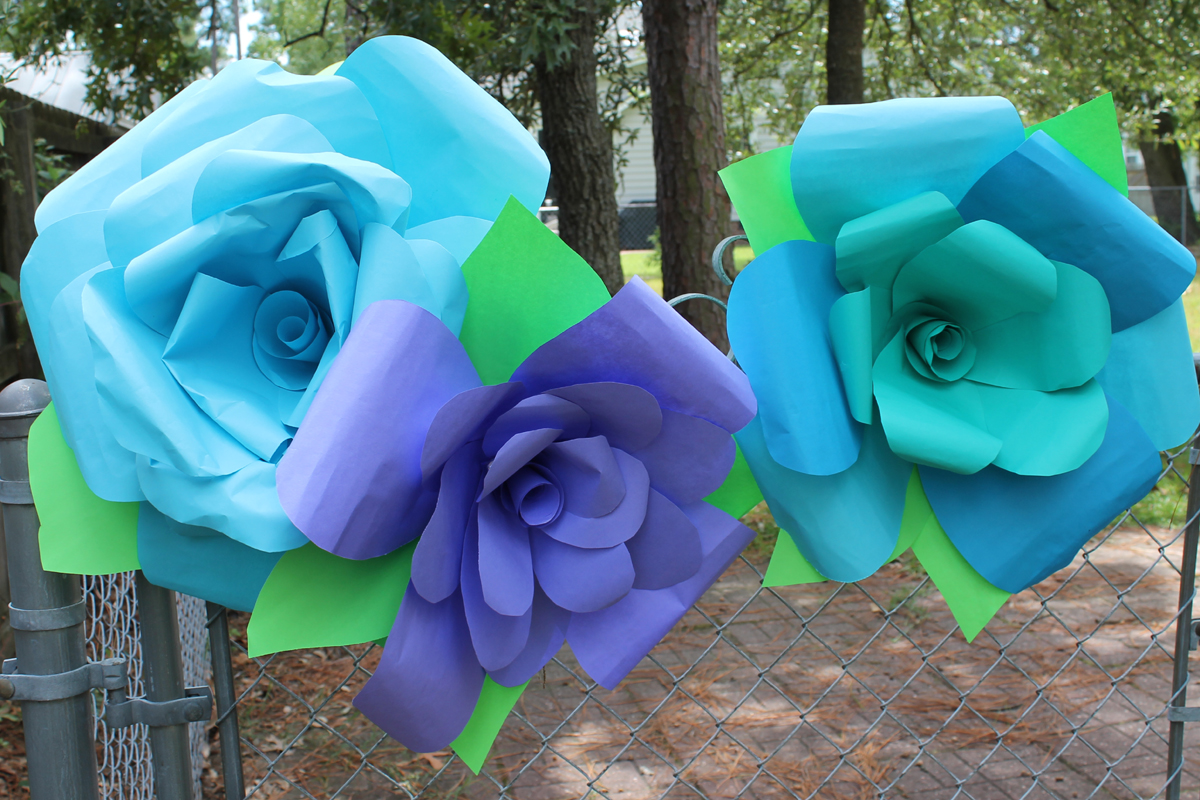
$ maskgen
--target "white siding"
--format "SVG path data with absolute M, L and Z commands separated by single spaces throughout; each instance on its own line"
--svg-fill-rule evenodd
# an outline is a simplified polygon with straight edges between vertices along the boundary
M 619 171 L 617 197 L 619 205 L 634 202 L 653 202 L 656 197 L 656 181 L 650 120 L 636 111 L 631 111 L 625 117 L 625 128 L 639 132 L 633 142 L 625 145 L 626 165 Z M 619 145 L 624 134 L 614 138 L 614 145 Z

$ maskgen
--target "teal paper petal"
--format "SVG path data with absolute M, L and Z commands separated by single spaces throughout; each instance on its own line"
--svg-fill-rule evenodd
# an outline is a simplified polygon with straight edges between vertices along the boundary
M 1112 335 L 1108 301 L 1098 281 L 1078 268 L 1054 261 L 1057 272 L 1057 294 L 1052 304 L 1044 311 L 1022 313 L 974 332 L 974 339 L 977 349 L 974 366 L 966 376 L 971 380 L 1008 388 L 1050 391 L 1082 385 L 1096 375 L 1108 360 Z
M 757 257 L 737 278 L 730 294 L 727 327 L 734 353 L 749 379 L 759 403 L 758 414 L 771 458 L 789 469 L 810 474 L 833 474 L 848 468 L 858 456 L 861 434 L 850 412 L 829 334 L 830 311 L 835 301 L 845 293 L 834 276 L 834 248 L 812 242 L 795 240 L 778 245 Z
M 242 611 L 252 611 L 257 596 L 282 554 L 261 552 L 209 529 L 181 524 L 165 516 L 148 503 L 142 503 L 138 517 L 138 558 L 143 572 L 151 583 Z
M 812 581 L 824 577 L 849 583 L 869 576 L 888 560 L 896 545 L 904 512 L 906 488 L 913 467 L 893 454 L 878 425 L 865 426 L 861 454 L 849 469 L 830 476 L 808 475 L 782 467 L 770 456 L 758 417 L 735 436 L 778 524 L 794 538 L 805 561 L 820 572 Z M 775 577 L 783 582 L 786 569 L 781 565 Z
M 1139 501 L 1154 485 L 1162 467 L 1159 454 L 1132 416 L 1116 402 L 1110 401 L 1109 423 L 1102 446 L 1080 469 L 1047 477 L 1020 476 L 993 466 L 975 475 L 964 476 L 925 467 L 920 468 L 921 482 L 939 522 L 956 548 L 987 581 L 1006 592 L 1018 593 L 1068 564 L 1084 544 L 1124 509 Z
M 436 242 L 448 250 L 459 264 L 463 264 L 482 240 L 492 226 L 492 221 L 475 217 L 461 216 L 453 216 L 407 228 L 405 235 L 409 240 L 428 240 Z
M 843 382 L 850 411 L 854 419 L 864 424 L 871 424 L 873 415 L 873 397 L 871 371 L 874 357 L 873 346 L 873 329 L 871 316 L 873 290 L 869 288 L 847 294 L 835 301 L 830 311 L 829 329 L 834 352 Z
M 925 379 L 914 370 L 905 355 L 903 335 L 898 333 L 884 349 L 875 363 L 873 372 L 875 396 L 879 406 L 881 421 L 891 449 L 899 456 L 913 462 L 931 465 L 963 474 L 974 473 L 991 463 L 1000 451 L 1002 441 L 988 432 L 979 386 L 969 381 L 938 382 Z
M 800 214 L 818 242 L 833 243 L 844 223 L 928 191 L 940 192 L 956 205 L 981 175 L 1025 141 L 1023 123 L 1012 104 L 1000 97 L 951 98 L 907 98 L 860 105 L 819 106 L 809 114 L 795 139 L 792 156 L 792 182 Z
M 1040 130 L 983 176 L 957 207 L 966 221 L 989 220 L 1004 226 L 1050 259 L 1072 264 L 1095 277 L 1103 285 L 1110 304 L 1114 333 L 1144 320 L 1170 306 L 1189 287 L 1196 270 L 1196 258 L 1167 232 L 1067 150 Z
M 1163 311 L 1112 336 L 1112 346 L 1107 363 L 1096 377 L 1108 395 L 1129 410 L 1145 430 L 1157 450 L 1166 450 L 1186 442 L 1200 424 L 1200 401 L 1183 303 L 1181 298 Z
M 533 138 L 506 109 L 432 46 L 409 37 L 382 37 L 370 39 L 354 51 L 336 73 L 353 81 L 374 107 L 385 132 L 395 171 L 412 184 L 415 202 L 408 223 L 418 225 L 443 217 L 465 215 L 495 220 L 512 194 L 530 211 L 536 211 L 544 197 L 549 175 L 549 162 Z
M 837 265 L 837 278 L 849 292 L 868 286 L 889 293 L 899 269 L 923 250 L 963 225 L 963 221 L 952 203 L 939 192 L 926 192 L 850 221 L 843 225 L 836 239 Z
M 949 320 L 972 330 L 982 328 L 1019 313 L 1044 311 L 1056 297 L 1057 274 L 1053 264 L 1034 249 L 1000 226 L 982 221 L 963 226 L 923 251 L 900 270 L 893 286 L 893 309 L 897 310 L 911 303 L 926 303 L 948 312 Z
M 1004 443 L 994 461 L 995 466 L 1020 475 L 1055 475 L 1076 469 L 1095 453 L 1103 440 L 1108 420 L 1108 406 L 1102 389 L 1094 379 L 1080 386 L 1052 392 L 1010 389 L 977 385 L 988 430 Z

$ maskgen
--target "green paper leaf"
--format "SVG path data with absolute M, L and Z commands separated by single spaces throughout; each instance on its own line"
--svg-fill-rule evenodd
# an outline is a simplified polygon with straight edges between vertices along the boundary
M 915 472 L 916 481 L 916 494 L 911 480 L 907 499 L 910 505 L 915 504 L 914 514 L 925 521 L 919 536 L 911 545 L 913 552 L 941 593 L 968 642 L 972 641 L 1005 603 L 1011 594 L 991 584 L 976 571 L 956 549 L 936 518 Z M 905 517 L 910 513 L 906 504 Z
M 140 569 L 137 553 L 137 523 L 139 502 L 119 503 L 105 500 L 94 494 L 86 484 L 73 453 L 63 436 L 54 406 L 52 402 L 34 422 L 29 432 L 28 449 L 30 486 L 40 519 L 39 543 L 43 568 L 53 572 L 94 575 L 112 574 Z
M 932 509 L 926 498 L 921 485 L 917 467 L 914 465 L 906 491 L 905 504 L 897 543 L 887 563 L 893 561 L 911 547 L 920 536 L 925 526 L 933 515 Z
M 452 742 L 451 747 L 475 775 L 480 771 L 500 730 L 519 697 L 528 686 L 529 682 L 517 687 L 500 686 L 489 677 L 485 677 L 480 697 L 470 719 L 461 734 Z
M 593 313 L 611 298 L 596 271 L 514 198 L 510 198 L 493 226 L 462 266 L 470 297 L 460 339 L 485 384 L 506 382 L 513 372 L 535 349 Z
M 737 447 L 735 461 L 723 484 L 704 500 L 730 515 L 739 519 L 761 502 L 763 497 L 740 448 Z
M 781 528 L 763 581 L 763 587 L 771 587 L 821 582 L 829 580 L 817 571 L 801 554 L 791 535 Z
M 786 240 L 814 240 L 798 211 L 792 190 L 791 173 L 792 146 L 788 145 L 746 158 L 721 170 L 719 174 L 743 225 L 755 254 L 761 254 Z
M 1026 137 L 1039 130 L 1043 131 L 1073 154 L 1120 192 L 1128 197 L 1128 179 L 1121 138 L 1113 96 L 1110 92 L 1053 118 L 1026 128 Z
M 357 644 L 379 640 L 390 633 L 410 578 L 415 541 L 387 555 L 365 560 L 344 559 L 329 553 L 310 543 L 285 553 L 272 571 L 258 597 L 248 627 L 249 655 L 258 656 L 287 650 Z

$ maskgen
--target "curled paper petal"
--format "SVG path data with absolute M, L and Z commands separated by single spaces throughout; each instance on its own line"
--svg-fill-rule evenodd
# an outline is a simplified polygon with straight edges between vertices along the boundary
M 832 244 L 844 223 L 924 192 L 937 191 L 957 204 L 981 175 L 1024 142 L 1024 130 L 1019 116 L 1009 101 L 998 97 L 965 98 L 908 98 L 858 105 L 816 107 L 808 116 L 794 142 L 792 157 L 792 185 L 800 213 L 817 241 Z
M 510 616 L 499 613 L 490 606 L 484 598 L 479 566 L 478 525 L 468 525 L 464 542 L 461 576 L 462 600 L 475 654 L 486 671 L 498 670 L 508 665 L 524 650 L 529 639 L 533 609 L 533 604 L 522 615 Z
M 736 454 L 736 447 L 726 431 L 704 420 L 671 411 L 663 411 L 661 434 L 646 447 L 632 454 L 646 467 L 652 486 L 677 503 L 691 503 L 702 499 L 720 486 L 733 464 Z
M 753 415 L 756 404 L 744 375 L 639 279 L 634 279 L 598 311 L 537 349 L 513 372 L 512 380 L 522 382 L 531 394 L 584 383 L 612 382 L 636 385 L 654 395 L 661 407 L 705 419 L 731 432 L 741 429 Z
M 921 467 L 921 480 L 936 516 L 959 552 L 992 584 L 1008 592 L 1019 592 L 1068 564 L 1085 542 L 1152 488 L 1162 467 L 1157 450 L 1128 411 L 1110 399 L 1107 431 L 1100 449 L 1079 469 L 1053 476 L 1020 476 L 992 466 L 969 479 L 945 471 Z
M 609 548 L 584 549 L 565 545 L 536 530 L 531 537 L 534 568 L 539 584 L 553 602 L 568 611 L 584 613 L 605 608 L 626 595 L 633 586 L 635 571 L 628 551 L 622 543 Z
M 440 478 L 440 488 L 436 507 L 417 544 L 413 559 L 412 582 L 416 590 L 430 602 L 439 602 L 450 596 L 459 584 L 461 564 L 463 559 L 464 537 L 470 522 L 470 511 L 480 473 L 477 456 L 471 447 L 464 447 L 447 462 Z
M 1189 252 L 1151 219 L 1045 133 L 1037 132 L 979 180 L 958 206 L 966 220 L 988 219 L 1006 227 L 1051 259 L 1071 264 L 1094 276 L 1104 288 L 1111 306 L 1114 333 L 1151 317 L 1169 306 L 1190 285 L 1197 264 Z
M 369 558 L 387 553 L 417 536 L 434 507 L 435 495 L 422 481 L 421 458 L 425 432 L 442 406 L 457 393 L 478 384 L 478 378 L 459 342 L 437 318 L 417 306 L 401 301 L 380 301 L 364 313 L 308 413 L 309 423 L 302 427 L 279 465 L 279 497 L 287 514 L 302 532 L 322 548 L 347 558 Z M 348 346 L 361 339 L 362 347 Z
M 730 294 L 728 332 L 734 352 L 756 392 L 759 418 L 772 457 L 788 469 L 813 474 L 834 474 L 847 468 L 857 459 L 861 440 L 860 428 L 851 416 L 827 326 L 832 305 L 846 293 L 834 278 L 832 247 L 815 243 L 795 241 L 784 243 L 759 256 L 739 276 Z

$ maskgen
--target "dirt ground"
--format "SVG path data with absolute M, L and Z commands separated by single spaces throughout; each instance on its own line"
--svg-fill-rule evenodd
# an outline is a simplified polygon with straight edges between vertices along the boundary
M 502 730 L 482 775 L 476 777 L 448 753 L 416 755 L 383 736 L 349 704 L 380 653 L 376 646 L 312 650 L 279 655 L 264 666 L 237 655 L 246 784 L 256 798 L 334 797 L 371 800 L 427 791 L 425 797 L 495 797 L 507 785 L 507 796 L 527 800 L 606 796 L 626 800 L 663 797 L 976 798 L 1130 798 L 1155 796 L 1165 780 L 1165 705 L 1170 689 L 1171 616 L 1178 600 L 1178 543 L 1158 552 L 1168 533 L 1121 528 L 1086 557 L 1008 603 L 973 645 L 964 642 L 940 596 L 914 564 L 904 558 L 857 585 L 822 584 L 758 591 L 766 552 L 753 548 L 615 692 L 592 687 L 566 649 L 528 689 Z M 15 709 L 0 704 L 0 797 L 25 798 L 23 754 Z M 1185 797 L 1200 791 L 1200 756 L 1192 734 L 1184 779 Z M 215 730 L 203 796 L 221 798 Z M 243 636 L 245 617 L 233 617 L 232 627 Z

